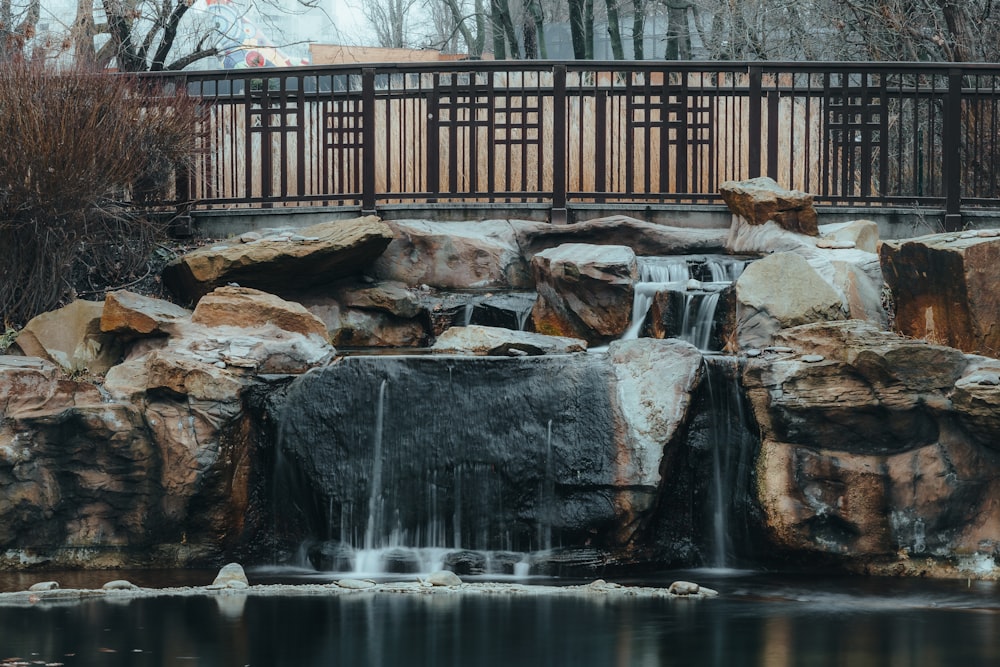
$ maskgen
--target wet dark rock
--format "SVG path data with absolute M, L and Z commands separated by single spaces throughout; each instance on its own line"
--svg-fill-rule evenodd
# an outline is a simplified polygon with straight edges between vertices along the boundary
M 310 563 L 317 571 L 348 572 L 354 570 L 355 552 L 351 546 L 338 540 L 331 540 L 318 543 L 308 547 L 307 556 Z

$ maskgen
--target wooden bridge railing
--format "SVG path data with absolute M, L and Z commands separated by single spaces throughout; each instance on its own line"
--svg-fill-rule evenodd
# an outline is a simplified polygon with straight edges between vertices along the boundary
M 717 190 L 722 181 L 768 174 L 784 186 L 814 193 L 819 204 L 943 208 L 949 226 L 960 225 L 962 211 L 971 207 L 1000 208 L 1000 65 L 978 64 L 702 62 L 482 61 L 469 62 L 212 71 L 162 75 L 205 101 L 208 111 L 201 132 L 204 149 L 180 192 L 198 208 L 325 206 L 359 206 L 367 212 L 389 203 L 539 203 L 550 206 L 553 221 L 565 220 L 568 207 L 581 203 L 694 204 L 721 202 Z

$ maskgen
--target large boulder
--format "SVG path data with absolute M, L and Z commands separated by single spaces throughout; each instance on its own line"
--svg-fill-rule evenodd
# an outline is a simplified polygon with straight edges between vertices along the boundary
M 748 361 L 743 379 L 763 441 L 756 467 L 756 493 L 767 538 L 779 551 L 803 557 L 818 554 L 840 557 L 858 570 L 886 563 L 898 565 L 912 556 L 932 557 L 994 552 L 1000 542 L 1000 507 L 994 502 L 1000 487 L 1000 459 L 993 444 L 1000 435 L 1000 422 L 990 415 L 998 400 L 995 383 L 1000 384 L 1000 367 L 949 348 L 880 331 L 871 325 L 853 320 L 799 326 L 776 334 L 774 352 Z
M 526 226 L 538 226 L 544 224 L 520 221 L 488 220 L 473 222 L 437 222 L 418 220 L 389 221 L 395 237 L 384 253 L 373 265 L 372 274 L 380 280 L 395 281 L 412 286 L 424 285 L 442 289 L 497 288 L 522 288 L 531 286 L 531 273 L 518 245 L 515 228 Z
M 760 177 L 742 181 L 726 181 L 719 188 L 721 196 L 734 215 L 755 226 L 772 220 L 784 229 L 812 236 L 818 235 L 817 215 L 813 203 L 813 195 L 799 191 L 785 189 L 769 177 Z
M 386 248 L 394 236 L 392 230 L 376 216 L 321 223 L 292 232 L 280 231 L 260 237 L 246 235 L 192 251 L 173 261 L 164 268 L 163 279 L 166 286 L 181 299 L 193 302 L 218 287 L 232 283 L 284 295 L 356 274 L 367 268 Z
M 104 303 L 76 300 L 64 307 L 37 316 L 28 322 L 17 337 L 15 344 L 25 355 L 39 357 L 55 363 L 70 373 L 104 374 L 121 357 L 121 347 L 115 337 L 102 331 L 101 325 Z
M 192 315 L 190 311 L 171 302 L 123 290 L 107 293 L 101 318 L 100 327 L 103 332 L 117 334 L 122 337 L 132 337 L 168 335 L 171 328 L 175 323 L 188 319 Z
M 429 546 L 447 546 L 459 550 L 536 550 L 558 545 L 570 550 L 586 548 L 597 554 L 592 563 L 627 562 L 637 532 L 655 509 L 661 480 L 676 473 L 664 466 L 664 448 L 677 447 L 688 416 L 690 393 L 700 378 L 701 356 L 695 348 L 681 342 L 646 339 L 615 343 L 607 354 L 563 354 L 511 358 L 468 356 L 352 356 L 296 379 L 271 417 L 278 425 L 282 457 L 298 480 L 278 496 L 279 507 L 306 508 L 304 534 L 345 535 L 354 547 L 386 546 L 404 535 Z
M 325 324 L 333 345 L 340 347 L 409 347 L 426 345 L 430 332 L 430 316 L 416 291 L 399 283 L 387 282 L 367 285 L 341 285 L 330 290 L 298 296 L 298 301 Z
M 638 276 L 636 256 L 628 246 L 576 244 L 569 243 L 537 253 L 531 261 L 538 295 L 532 314 L 536 331 L 546 334 L 581 338 L 591 343 L 608 342 L 621 336 L 627 327 L 631 317 L 634 284 Z
M 727 230 L 714 228 L 702 229 L 668 226 L 649 222 L 623 215 L 616 215 L 563 225 L 524 225 L 517 227 L 518 245 L 528 260 L 540 251 L 567 243 L 580 243 L 606 245 L 628 245 L 640 256 L 655 256 L 719 252 L 724 248 Z
M 530 356 L 546 354 L 563 354 L 586 351 L 587 344 L 584 340 L 478 325 L 452 327 L 444 331 L 437 339 L 431 349 L 436 353 L 451 354 L 467 354 L 485 356 Z
M 230 326 L 248 328 L 262 327 L 272 325 L 284 330 L 298 333 L 306 336 L 313 335 L 325 339 L 328 335 L 327 329 L 323 322 L 299 303 L 291 302 L 259 290 L 243 287 L 220 287 L 203 297 L 198 303 L 191 317 L 191 322 L 209 327 Z
M 747 348 L 761 347 L 769 344 L 773 335 L 783 328 L 814 322 L 846 319 L 843 298 L 799 254 L 792 252 L 779 252 L 750 263 L 736 282 L 737 337 L 740 346 Z
M 755 226 L 737 216 L 732 223 L 727 241 L 727 251 L 737 254 L 756 254 L 763 255 L 781 252 L 798 254 L 837 292 L 849 317 L 870 321 L 884 328 L 888 326 L 888 316 L 882 302 L 883 280 L 879 258 L 875 251 L 878 240 L 876 224 L 869 221 L 856 221 L 823 226 L 819 228 L 822 234 L 819 238 L 784 229 L 772 220 Z
M 895 326 L 900 333 L 995 358 L 1000 356 L 1000 274 L 996 271 L 1000 261 L 1000 233 L 996 229 L 958 234 L 937 234 L 901 241 L 885 241 L 881 247 L 882 270 L 895 303 Z

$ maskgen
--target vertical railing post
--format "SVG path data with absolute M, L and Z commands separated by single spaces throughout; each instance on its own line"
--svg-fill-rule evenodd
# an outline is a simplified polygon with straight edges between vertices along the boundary
M 427 98 L 427 114 L 424 121 L 426 130 L 426 187 L 431 197 L 428 201 L 434 204 L 437 200 L 437 196 L 440 192 L 440 163 L 439 106 L 438 100 L 439 96 L 438 91 L 441 73 L 436 71 L 432 76 L 433 86 Z
M 362 198 L 361 211 L 363 215 L 374 215 L 376 211 L 376 168 L 377 152 L 376 148 L 375 93 L 375 68 L 362 68 L 362 141 L 363 145 L 362 166 Z
M 943 180 L 945 199 L 945 207 L 944 226 L 947 231 L 956 231 L 962 228 L 961 200 L 962 196 L 961 187 L 961 141 L 962 105 L 962 85 L 963 81 L 962 70 L 958 68 L 951 68 L 948 74 L 948 88 L 943 121 Z
M 552 157 L 553 179 L 552 207 L 550 215 L 550 221 L 555 224 L 564 224 L 568 222 L 567 197 L 566 148 L 567 144 L 566 131 L 567 124 L 566 87 L 566 66 L 562 64 L 553 65 L 553 125 Z
M 748 124 L 747 128 L 748 136 L 748 178 L 754 178 L 761 176 L 762 130 L 763 132 L 761 108 L 762 88 L 762 66 L 752 65 L 749 68 L 749 77 Z

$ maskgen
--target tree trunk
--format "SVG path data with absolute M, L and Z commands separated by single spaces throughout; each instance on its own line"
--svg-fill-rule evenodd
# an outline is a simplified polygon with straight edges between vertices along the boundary
M 974 30 L 965 3 L 956 2 L 952 0 L 937 0 L 939 4 L 951 37 L 951 60 L 955 62 L 968 62 L 981 60 L 982 49 L 980 47 L 980 40 L 973 34 Z
M 644 53 L 644 45 L 645 13 L 646 9 L 645 4 L 645 0 L 633 0 L 633 6 L 634 10 L 633 19 L 633 33 L 632 37 L 633 43 L 633 55 L 636 60 L 642 60 L 645 58 Z
M 606 4 L 608 24 L 608 33 L 610 38 L 613 56 L 614 60 L 624 60 L 624 53 L 619 20 L 618 4 L 618 0 L 606 0 Z
M 687 4 L 668 4 L 668 27 L 666 37 L 666 47 L 665 60 L 688 60 L 691 56 L 691 45 L 690 32 L 688 28 Z
M 574 58 L 579 59 L 586 59 L 586 33 L 584 25 L 584 0 L 568 0 L 569 18 Z

